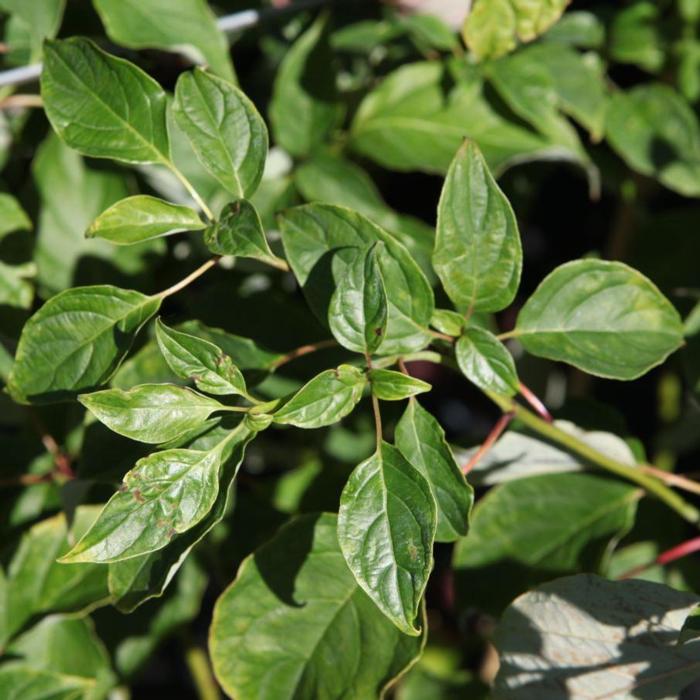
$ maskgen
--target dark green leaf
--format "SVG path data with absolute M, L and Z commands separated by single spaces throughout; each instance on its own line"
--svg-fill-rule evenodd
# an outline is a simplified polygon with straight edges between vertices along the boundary
M 421 393 L 430 391 L 431 386 L 427 383 L 398 371 L 383 369 L 371 369 L 368 374 L 372 392 L 377 398 L 387 401 L 396 401 L 406 399 Z
M 413 635 L 420 634 L 415 624 L 421 600 L 433 564 L 432 551 L 437 522 L 436 506 L 429 484 L 423 475 L 407 461 L 395 447 L 383 442 L 374 455 L 356 467 L 351 475 L 341 496 L 338 520 L 338 538 L 342 552 L 357 582 L 384 614 L 404 633 Z
M 547 276 L 520 311 L 514 334 L 528 351 L 539 356 L 567 362 L 591 374 L 610 378 L 630 380 L 640 376 L 661 362 L 682 344 L 683 326 L 677 311 L 650 281 L 637 271 L 621 263 L 589 259 L 576 261 L 560 266 Z
M 109 389 L 79 396 L 79 401 L 100 421 L 116 433 L 137 441 L 154 444 L 164 443 L 179 438 L 191 429 L 203 424 L 212 413 L 227 408 L 217 401 L 184 387 L 171 384 L 144 384 L 125 391 L 118 389 Z
M 333 334 L 340 344 L 353 351 L 370 355 L 377 351 L 386 335 L 387 319 L 387 293 L 378 260 L 385 250 L 381 242 L 373 243 L 368 249 L 356 249 L 355 257 L 349 264 L 345 275 L 338 280 L 338 285 L 330 301 L 328 313 L 328 323 Z
M 261 179 L 268 147 L 268 139 L 266 126 L 252 102 L 235 86 L 200 69 L 183 73 L 178 80 L 175 93 L 174 115 L 178 125 L 187 137 L 202 165 L 228 190 L 239 197 L 248 196 L 255 191 Z
M 119 201 L 103 212 L 92 223 L 85 234 L 89 238 L 102 238 L 120 245 L 128 245 L 180 232 L 204 229 L 204 225 L 196 212 L 189 207 L 173 204 L 149 195 L 136 195 Z
M 415 400 L 411 400 L 397 426 L 395 432 L 396 446 L 408 462 L 422 473 L 428 483 L 437 507 L 437 520 L 436 541 L 451 542 L 467 534 L 471 509 L 474 498 L 473 490 L 466 481 L 446 442 L 444 432 L 438 421 Z
M 354 580 L 338 547 L 335 515 L 325 514 L 304 516 L 293 521 L 243 563 L 236 579 L 217 601 L 210 634 L 210 653 L 217 678 L 230 697 L 275 700 L 284 697 L 313 698 L 377 698 L 382 696 L 387 685 L 413 662 L 422 649 L 423 639 L 403 634 L 380 613 Z
M 490 332 L 479 328 L 467 328 L 455 345 L 455 354 L 458 365 L 463 374 L 473 383 L 482 390 L 505 396 L 512 396 L 517 393 L 519 382 L 514 362 L 510 353 L 502 343 Z
M 169 163 L 169 145 L 165 119 L 166 94 L 156 82 L 133 64 L 105 53 L 88 40 L 74 37 L 66 40 L 46 42 L 44 52 L 44 67 L 41 79 L 41 91 L 46 114 L 54 129 L 68 145 L 86 155 L 135 163 Z
M 304 428 L 316 428 L 335 423 L 350 413 L 360 400 L 367 381 L 365 374 L 354 366 L 342 365 L 335 369 L 327 370 L 316 376 L 305 385 L 274 414 L 274 422 Z
M 14 397 L 22 402 L 43 402 L 62 399 L 74 393 L 95 387 L 107 381 L 117 368 L 130 348 L 133 338 L 146 321 L 156 313 L 161 303 L 160 297 L 150 297 L 134 291 L 103 285 L 70 289 L 51 298 L 29 320 L 23 328 L 8 386 Z

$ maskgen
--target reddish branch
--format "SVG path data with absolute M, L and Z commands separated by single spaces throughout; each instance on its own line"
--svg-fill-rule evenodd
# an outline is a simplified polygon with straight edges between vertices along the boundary
M 654 566 L 663 566 L 687 556 L 700 550 L 700 536 L 686 541 L 660 554 L 651 562 L 632 568 L 617 578 L 621 579 L 625 579 L 634 577 Z
M 493 446 L 512 420 L 514 416 L 514 412 L 507 412 L 502 415 L 482 444 L 474 454 L 464 466 L 462 470 L 465 475 L 469 474 L 474 467 Z

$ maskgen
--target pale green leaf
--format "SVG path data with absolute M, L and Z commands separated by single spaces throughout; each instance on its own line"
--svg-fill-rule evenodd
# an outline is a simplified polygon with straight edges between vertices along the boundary
M 100 214 L 87 229 L 86 234 L 87 238 L 102 238 L 120 245 L 128 245 L 180 232 L 204 229 L 205 225 L 194 210 L 186 206 L 176 205 L 148 195 L 136 195 L 119 201 Z
M 128 351 L 135 335 L 143 325 L 159 308 L 161 299 L 107 285 L 69 289 L 49 299 L 27 322 L 22 330 L 8 387 L 17 400 L 25 402 L 44 402 L 64 399 L 72 394 L 104 384 L 114 373 Z
M 31 308 L 34 295 L 34 289 L 30 280 L 36 276 L 36 265 L 30 262 L 18 265 L 8 265 L 0 260 L 0 305 L 4 305 L 17 308 L 27 309 Z
M 589 259 L 571 262 L 556 268 L 539 286 L 519 313 L 514 334 L 529 352 L 542 357 L 567 362 L 591 374 L 610 378 L 628 380 L 638 377 L 660 363 L 683 343 L 683 326 L 677 311 L 653 284 L 640 273 L 622 263 Z
M 60 674 L 37 670 L 20 662 L 9 662 L 0 666 L 0 696 L 6 698 L 21 698 L 21 700 L 83 700 L 92 689 L 93 684 L 88 680 L 78 677 L 64 676 Z
M 416 622 L 420 604 L 433 563 L 432 550 L 437 524 L 437 511 L 430 487 L 424 476 L 405 459 L 395 447 L 383 442 L 375 454 L 357 466 L 351 475 L 342 493 L 338 518 L 338 539 L 345 559 L 359 585 L 386 616 L 404 633 L 414 635 L 420 634 Z
M 474 499 L 474 493 L 458 466 L 446 441 L 444 432 L 438 421 L 415 400 L 411 400 L 395 429 L 396 446 L 407 461 L 422 473 L 428 483 L 437 507 L 437 521 L 436 540 L 442 542 L 451 542 L 467 534 L 471 509 Z
M 378 398 L 385 401 L 396 401 L 406 399 L 421 393 L 430 391 L 431 387 L 428 383 L 407 375 L 401 372 L 385 369 L 373 369 L 368 372 L 369 380 L 373 394 Z
M 188 138 L 197 157 L 204 167 L 228 190 L 239 197 L 248 196 L 256 190 L 262 176 L 268 147 L 267 127 L 253 104 L 240 89 L 228 82 L 199 69 L 180 75 L 176 87 L 173 111 L 177 124 Z
M 0 192 L 0 240 L 10 233 L 21 230 L 30 230 L 32 226 L 31 220 L 15 197 L 5 192 Z
M 455 354 L 458 365 L 461 371 L 471 382 L 484 391 L 492 392 L 504 396 L 513 396 L 517 393 L 519 382 L 513 358 L 505 346 L 491 332 L 478 328 L 467 328 L 455 345 Z
M 236 579 L 216 602 L 210 634 L 210 653 L 217 678 L 230 697 L 275 700 L 282 698 L 380 698 L 391 681 L 409 666 L 421 652 L 424 638 L 404 635 L 383 616 L 354 580 L 338 547 L 335 515 L 306 515 L 293 521 L 242 563 Z
M 64 12 L 66 0 L 0 0 L 0 9 L 11 14 L 5 26 L 6 33 L 5 40 L 9 45 L 10 55 L 20 63 L 33 63 L 40 59 L 42 51 L 42 44 L 45 39 L 55 37 L 60 27 Z M 21 35 L 26 35 L 26 55 L 18 48 L 16 40 Z
M 464 315 L 449 309 L 435 309 L 430 324 L 440 332 L 444 333 L 453 337 L 458 337 L 461 335 L 466 322 Z

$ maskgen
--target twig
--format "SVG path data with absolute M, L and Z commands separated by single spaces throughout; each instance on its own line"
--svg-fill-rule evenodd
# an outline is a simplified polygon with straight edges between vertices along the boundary
M 519 392 L 542 419 L 550 423 L 553 423 L 553 418 L 544 404 L 525 384 L 519 381 Z
M 668 472 L 652 465 L 644 464 L 639 464 L 640 469 L 671 485 L 691 493 L 700 494 L 700 483 L 691 479 L 684 475 L 680 475 L 672 472 Z
M 13 95 L 9 95 L 0 101 L 0 110 L 25 107 L 32 108 L 38 108 L 43 107 L 43 101 L 40 95 L 28 94 L 17 94 Z
M 209 222 L 213 222 L 215 218 L 213 213 L 204 200 L 199 194 L 194 187 L 181 171 L 176 167 L 172 161 L 163 158 L 163 163 L 177 178 L 182 184 L 199 207 L 209 221 Z
M 278 359 L 271 365 L 272 369 L 276 369 L 281 366 L 297 358 L 317 351 L 323 349 L 334 347 L 337 345 L 337 341 L 330 339 L 314 343 L 301 346 L 287 353 Z
M 13 477 L 9 477 L 0 479 L 0 488 L 3 488 L 19 486 L 28 486 L 53 481 L 55 475 L 51 472 L 39 475 L 37 474 L 24 474 Z
M 432 337 L 443 340 L 450 343 L 454 343 L 456 339 L 453 337 L 444 333 L 439 332 L 428 328 L 428 331 Z
M 479 448 L 463 467 L 462 470 L 465 475 L 468 475 L 475 466 L 493 446 L 512 420 L 514 416 L 514 412 L 510 411 L 505 413 L 501 416 Z
M 375 424 L 376 442 L 377 450 L 380 450 L 383 439 L 383 429 L 379 401 L 372 390 L 371 398 Z M 365 357 L 368 370 L 373 368 L 372 360 L 370 354 L 366 352 Z
M 618 579 L 625 579 L 634 577 L 656 565 L 662 566 L 687 556 L 700 550 L 700 537 L 695 537 L 659 554 L 653 561 L 647 563 L 633 568 L 618 576 Z
M 39 436 L 42 444 L 48 453 L 52 456 L 55 468 L 52 473 L 46 475 L 49 479 L 53 479 L 55 475 L 60 475 L 68 479 L 74 479 L 76 475 L 72 467 L 72 461 L 69 455 L 63 451 L 55 439 L 48 430 L 39 416 L 33 408 L 29 407 L 28 412 L 31 422 Z
M 221 258 L 221 256 L 214 256 L 182 280 L 174 285 L 162 291 L 156 295 L 162 299 L 172 295 L 178 292 L 200 277 L 217 264 Z

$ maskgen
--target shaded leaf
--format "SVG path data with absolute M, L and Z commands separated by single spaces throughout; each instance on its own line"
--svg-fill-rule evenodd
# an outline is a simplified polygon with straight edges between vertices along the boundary
M 517 393 L 519 382 L 513 358 L 505 346 L 490 332 L 480 328 L 467 328 L 455 345 L 455 354 L 458 366 L 463 374 L 480 389 L 504 396 L 513 396 Z

